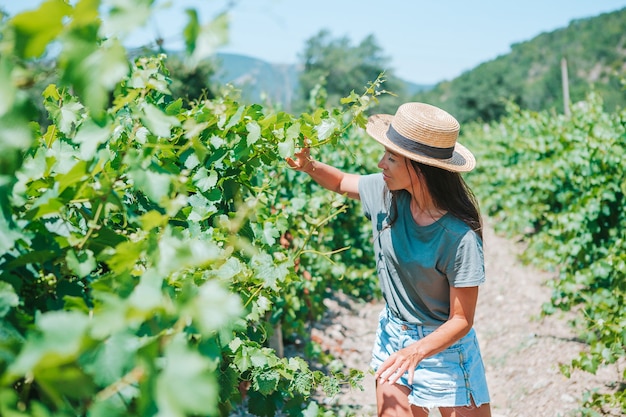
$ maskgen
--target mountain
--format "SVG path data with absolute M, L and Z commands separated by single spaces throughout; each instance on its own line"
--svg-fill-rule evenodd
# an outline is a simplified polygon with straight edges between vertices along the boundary
M 506 113 L 506 101 L 510 100 L 525 109 L 538 111 L 552 108 L 561 113 L 564 109 L 563 76 L 567 74 L 570 102 L 578 102 L 593 90 L 602 97 L 607 111 L 626 107 L 626 96 L 622 80 L 626 78 L 626 8 L 585 19 L 573 20 L 567 27 L 541 34 L 530 40 L 512 45 L 511 52 L 484 63 L 452 80 L 440 83 L 430 90 L 416 94 L 415 99 L 432 103 L 448 110 L 462 122 L 474 120 L 494 121 Z M 568 71 L 562 71 L 563 65 Z
M 234 54 L 218 53 L 216 57 L 217 70 L 211 80 L 221 84 L 231 83 L 242 91 L 242 97 L 247 100 L 260 103 L 265 101 L 264 96 L 272 103 L 281 103 L 288 105 L 293 102 L 294 96 L 297 92 L 299 71 L 297 65 L 281 64 L 273 64 L 263 60 L 243 55 Z
M 302 68 L 295 64 L 275 64 L 253 57 L 238 54 L 218 53 L 216 57 L 217 70 L 211 80 L 219 84 L 230 83 L 242 90 L 242 97 L 248 101 L 261 103 L 267 101 L 274 103 L 282 103 L 283 107 L 289 108 L 299 93 L 299 75 Z M 411 95 L 430 89 L 433 85 L 421 85 L 402 80 L 405 86 L 406 92 Z

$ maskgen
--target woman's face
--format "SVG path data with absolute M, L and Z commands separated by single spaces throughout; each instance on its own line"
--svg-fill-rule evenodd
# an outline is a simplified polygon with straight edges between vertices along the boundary
M 409 160 L 401 155 L 392 152 L 388 149 L 385 149 L 385 152 L 378 164 L 378 167 L 383 170 L 383 178 L 390 191 L 395 191 L 404 189 L 412 193 L 412 187 L 420 183 L 418 177 Z

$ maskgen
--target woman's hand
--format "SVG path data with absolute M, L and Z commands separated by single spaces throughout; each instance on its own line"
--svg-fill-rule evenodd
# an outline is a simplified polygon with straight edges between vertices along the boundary
M 315 170 L 315 162 L 310 156 L 310 148 L 305 145 L 299 152 L 294 153 L 295 159 L 287 156 L 286 160 L 290 167 L 298 171 L 301 171 L 309 173 Z
M 387 382 L 394 384 L 404 373 L 408 371 L 408 383 L 411 384 L 413 383 L 414 372 L 421 358 L 416 348 L 415 343 L 402 349 L 390 355 L 387 359 L 378 369 L 375 375 L 376 380 L 381 384 Z

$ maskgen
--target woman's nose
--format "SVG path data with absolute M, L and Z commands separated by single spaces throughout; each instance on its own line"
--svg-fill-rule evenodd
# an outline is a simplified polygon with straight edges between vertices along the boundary
M 379 161 L 377 166 L 379 167 L 377 168 L 383 169 L 385 168 L 384 163 L 384 159 L 385 161 L 384 155 Z

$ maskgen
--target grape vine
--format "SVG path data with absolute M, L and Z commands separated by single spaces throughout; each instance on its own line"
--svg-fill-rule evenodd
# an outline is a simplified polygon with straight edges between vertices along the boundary
M 489 126 L 474 125 L 464 133 L 481 162 L 471 180 L 480 196 L 486 214 L 493 217 L 497 228 L 512 237 L 524 239 L 528 245 L 523 256 L 525 261 L 554 272 L 556 278 L 548 283 L 553 289 L 552 299 L 544 304 L 544 314 L 551 314 L 558 310 L 578 311 L 572 324 L 589 347 L 569 363 L 560 364 L 562 371 L 568 376 L 574 368 L 593 373 L 604 364 L 623 363 L 626 358 L 626 312 L 623 307 L 626 300 L 626 214 L 624 210 L 626 190 L 624 157 L 626 153 L 626 112 L 608 113 L 603 111 L 601 98 L 591 93 L 587 99 L 574 105 L 570 118 L 547 111 L 538 113 L 521 110 L 511 104 L 506 118 Z M 590 391 L 585 403 L 588 408 L 600 409 L 606 405 L 626 412 L 626 369 L 622 369 L 613 391 L 605 393 Z
M 365 256 L 358 233 L 366 233 L 360 214 L 343 196 L 331 196 L 297 178 L 284 162 L 307 137 L 317 153 L 327 144 L 350 147 L 365 120 L 364 112 L 376 99 L 382 79 L 372 82 L 362 95 L 351 93 L 340 110 L 319 108 L 298 117 L 256 105 L 239 104 L 236 91 L 225 90 L 219 97 L 184 106 L 182 99 L 171 96 L 164 55 L 128 59 L 117 38 L 100 38 L 100 18 L 109 25 L 144 11 L 138 1 L 100 16 L 97 2 L 80 2 L 73 7 L 60 0 L 48 0 L 37 9 L 3 21 L 0 87 L 10 102 L 0 110 L 2 208 L 0 258 L 0 414 L 10 416 L 62 416 L 226 415 L 244 402 L 252 414 L 271 417 L 279 412 L 295 415 L 329 414 L 311 399 L 319 388 L 332 397 L 343 383 L 357 388 L 363 374 L 353 370 L 321 371 L 312 367 L 305 357 L 282 357 L 269 343 L 272 334 L 283 327 L 293 333 L 304 332 L 306 322 L 320 317 L 333 280 L 354 295 L 371 297 L 374 279 L 370 269 L 350 259 Z M 49 119 L 46 124 L 36 123 L 33 108 L 19 77 L 34 77 L 28 63 L 42 56 L 52 41 L 60 43 L 58 84 L 48 85 L 41 95 Z M 189 37 L 190 64 L 203 58 Z M 330 220 L 352 227 L 344 233 L 331 233 Z M 214 24 L 185 32 L 198 34 L 221 27 Z M 357 153 L 341 160 L 330 156 L 339 165 L 359 160 Z

